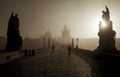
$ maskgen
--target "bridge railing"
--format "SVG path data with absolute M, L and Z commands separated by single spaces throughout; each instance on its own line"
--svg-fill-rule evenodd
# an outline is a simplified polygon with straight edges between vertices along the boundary
M 8 63 L 9 62 L 17 59 L 22 57 L 23 55 L 24 57 L 24 52 L 20 50 L 18 51 L 6 52 L 0 52 L 0 64 Z

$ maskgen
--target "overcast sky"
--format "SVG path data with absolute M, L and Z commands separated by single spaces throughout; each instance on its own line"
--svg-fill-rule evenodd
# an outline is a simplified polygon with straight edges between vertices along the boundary
M 98 25 L 102 15 L 102 10 L 105 10 L 105 5 L 107 5 L 110 11 L 111 19 L 113 21 L 113 25 L 114 29 L 117 33 L 117 37 L 120 37 L 120 0 L 0 0 L 0 36 L 6 36 L 7 28 L 8 24 L 8 20 L 12 12 L 18 13 L 18 15 L 20 19 L 20 31 L 22 36 L 24 37 L 28 36 L 34 38 L 39 37 L 43 34 L 49 29 L 55 37 L 56 36 L 61 36 L 61 32 L 63 29 L 64 25 L 67 25 L 71 32 L 71 37 L 88 38 L 99 37 L 97 36 L 98 30 Z

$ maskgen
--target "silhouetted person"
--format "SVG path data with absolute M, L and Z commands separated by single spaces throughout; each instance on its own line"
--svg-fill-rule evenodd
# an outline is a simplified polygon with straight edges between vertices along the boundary
M 78 45 L 76 45 L 76 49 L 78 49 Z
M 17 13 L 14 17 L 14 13 L 12 13 L 9 20 L 8 24 L 7 37 L 7 41 L 6 50 L 9 51 L 14 51 L 20 49 L 22 46 L 22 37 L 20 36 L 19 25 L 19 19 Z
M 25 50 L 24 52 L 24 56 L 27 56 L 28 54 L 27 55 L 28 51 L 29 50 Z
M 32 50 L 32 56 L 35 56 L 35 50 Z
M 49 37 L 48 42 L 48 47 L 50 47 L 50 45 L 51 39 Z
M 68 55 L 71 56 L 71 46 L 69 44 L 68 49 Z
M 43 38 L 43 48 L 45 48 L 45 38 Z
M 56 46 L 52 45 L 52 51 L 54 54 L 55 47 Z

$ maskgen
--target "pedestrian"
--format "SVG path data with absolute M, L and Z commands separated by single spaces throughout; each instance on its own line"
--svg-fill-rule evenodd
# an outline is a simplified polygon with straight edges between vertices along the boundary
M 32 50 L 32 56 L 35 56 L 35 50 Z
M 70 57 L 71 55 L 71 46 L 69 44 L 68 49 L 68 53 Z
M 56 46 L 52 45 L 52 51 L 54 54 L 55 47 Z

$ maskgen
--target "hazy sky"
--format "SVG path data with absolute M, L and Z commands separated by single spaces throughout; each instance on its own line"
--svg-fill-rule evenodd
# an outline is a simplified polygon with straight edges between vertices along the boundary
M 8 20 L 12 12 L 18 13 L 18 15 L 20 19 L 20 27 L 21 35 L 24 37 L 28 36 L 33 38 L 40 37 L 40 35 L 44 33 L 49 29 L 55 37 L 56 36 L 61 36 L 61 32 L 63 29 L 64 25 L 67 25 L 68 27 L 71 31 L 71 36 L 73 37 L 86 38 L 97 37 L 98 27 L 99 21 L 101 20 L 102 10 L 105 10 L 105 5 L 107 5 L 108 6 L 110 10 L 111 20 L 113 21 L 113 25 L 114 29 L 117 33 L 117 37 L 120 37 L 120 0 L 0 0 L 0 36 L 6 36 L 7 28 L 8 24 Z

